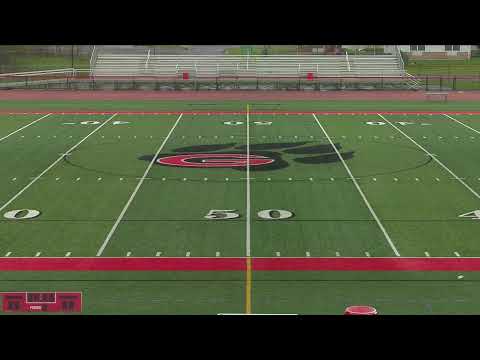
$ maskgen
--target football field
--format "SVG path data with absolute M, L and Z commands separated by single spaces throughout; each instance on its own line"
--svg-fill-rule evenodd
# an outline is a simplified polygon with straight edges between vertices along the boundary
M 201 110 L 182 109 L 142 112 L 113 110 L 84 112 L 73 109 L 52 112 L 34 111 L 3 112 L 0 116 L 0 256 L 4 260 L 78 259 L 127 258 L 151 261 L 227 261 L 247 260 L 240 270 L 219 267 L 218 271 L 156 271 L 134 272 L 123 271 L 75 272 L 66 271 L 28 272 L 1 272 L 0 291 L 76 289 L 85 292 L 85 312 L 160 313 L 341 313 L 346 305 L 365 301 L 388 313 L 452 313 L 460 305 L 465 313 L 478 311 L 472 298 L 480 293 L 474 273 L 407 271 L 352 271 L 347 262 L 358 257 L 372 262 L 379 258 L 442 260 L 480 257 L 480 171 L 478 150 L 480 142 L 480 113 L 461 111 L 362 111 L 276 110 L 245 103 L 240 110 L 220 110 L 203 106 Z M 345 271 L 274 271 L 256 266 L 255 260 L 311 261 L 320 258 L 345 261 Z M 141 305 L 127 303 L 116 309 L 116 297 L 137 296 Z M 86 296 L 89 290 L 97 295 Z

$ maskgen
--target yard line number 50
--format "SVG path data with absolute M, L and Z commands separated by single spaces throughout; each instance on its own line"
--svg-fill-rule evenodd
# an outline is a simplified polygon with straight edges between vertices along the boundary
M 291 218 L 294 214 L 291 211 L 278 209 L 269 209 L 265 210 L 262 210 L 257 213 L 258 217 L 265 220 L 278 220 Z M 211 209 L 204 218 L 211 220 L 225 220 L 232 219 L 240 217 L 240 214 L 238 214 L 236 209 L 227 210 Z

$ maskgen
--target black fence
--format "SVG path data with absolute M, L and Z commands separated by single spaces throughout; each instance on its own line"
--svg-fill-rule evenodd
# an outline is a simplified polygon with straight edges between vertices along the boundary
M 423 91 L 461 91 L 480 90 L 480 76 L 430 76 L 408 77 L 320 77 L 309 78 L 305 77 L 223 77 L 182 79 L 182 77 L 125 76 L 107 77 L 93 77 L 87 72 L 68 71 L 56 73 L 16 74 L 0 76 L 0 89 L 93 90 L 147 90 L 172 91 L 193 90 L 197 91 L 208 90 L 307 90 L 311 91 L 360 90 L 400 90 Z

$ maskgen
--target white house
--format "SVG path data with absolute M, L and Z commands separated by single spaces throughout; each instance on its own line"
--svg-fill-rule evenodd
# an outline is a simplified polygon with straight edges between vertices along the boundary
M 397 45 L 400 50 L 409 54 L 411 58 L 437 59 L 458 58 L 470 58 L 471 55 L 472 45 Z M 387 53 L 394 53 L 394 49 L 395 45 L 385 45 L 383 50 Z

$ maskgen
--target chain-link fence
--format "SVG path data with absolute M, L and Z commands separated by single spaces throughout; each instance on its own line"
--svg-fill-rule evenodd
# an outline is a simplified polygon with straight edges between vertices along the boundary
M 5 75 L 0 76 L 0 89 L 51 89 L 90 90 L 299 90 L 322 91 L 349 90 L 401 90 L 424 91 L 459 91 L 480 90 L 480 76 L 432 76 L 410 77 L 316 77 L 312 78 L 302 77 L 243 77 L 227 76 L 192 78 L 183 78 L 179 76 L 164 77 L 152 76 L 91 76 L 89 70 L 61 69 L 56 71 L 45 71 Z
M 0 74 L 33 71 L 71 68 L 84 69 L 89 69 L 89 64 L 90 56 L 93 46 L 87 45 L 13 45 L 9 46 L 0 46 Z

